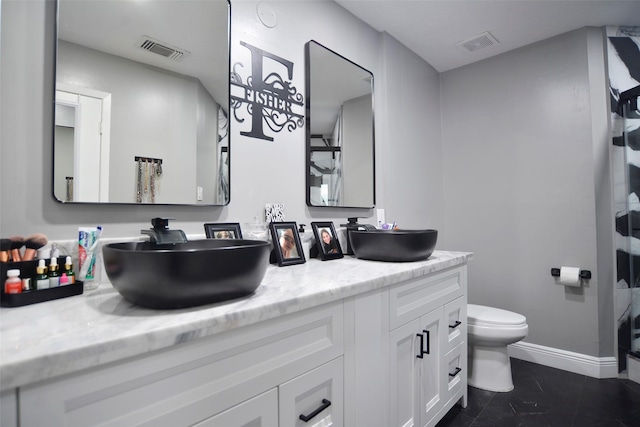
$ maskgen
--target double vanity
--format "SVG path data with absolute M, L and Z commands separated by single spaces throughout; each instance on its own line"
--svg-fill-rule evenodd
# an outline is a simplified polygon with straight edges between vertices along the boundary
M 1 346 L 0 362 L 2 425 L 23 427 L 49 425 L 84 426 L 90 425 L 209 426 L 376 426 L 435 425 L 457 401 L 466 406 L 467 391 L 466 292 L 468 253 L 435 251 L 428 260 L 408 263 L 383 263 L 350 257 L 326 262 L 313 259 L 306 263 L 282 268 L 270 265 L 262 282 L 253 295 L 221 303 L 179 310 L 150 310 L 128 303 L 109 283 L 83 295 L 28 306 L 0 310 Z

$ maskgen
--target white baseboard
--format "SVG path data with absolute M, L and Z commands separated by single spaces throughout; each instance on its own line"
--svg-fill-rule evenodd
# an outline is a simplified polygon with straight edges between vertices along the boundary
M 522 341 L 508 346 L 509 356 L 514 358 L 547 366 L 599 379 L 604 378 L 618 378 L 618 365 L 615 357 L 596 357 L 554 348 L 523 342 Z

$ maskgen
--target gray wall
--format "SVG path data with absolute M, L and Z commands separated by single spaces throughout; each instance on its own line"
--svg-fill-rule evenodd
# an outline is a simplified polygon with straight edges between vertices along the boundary
M 216 173 L 217 156 L 215 152 L 217 137 L 217 104 L 197 79 L 185 76 L 91 49 L 72 43 L 61 41 L 58 45 L 58 61 L 56 71 L 58 82 L 87 87 L 109 93 L 112 97 L 109 200 L 117 202 L 134 203 L 137 166 L 134 159 L 138 156 L 163 159 L 163 174 L 158 184 L 156 203 L 165 203 L 172 201 L 187 204 L 196 204 L 196 185 L 201 185 L 210 192 L 215 191 L 215 182 L 212 174 L 207 182 L 198 176 L 192 162 L 197 158 L 204 163 L 207 159 Z M 210 144 L 214 148 L 209 153 L 201 152 L 201 142 L 211 137 Z M 210 193 L 208 201 L 212 204 L 216 194 Z
M 189 234 L 204 234 L 202 223 L 215 221 L 246 222 L 263 217 L 265 203 L 285 203 L 285 218 L 302 223 L 329 220 L 343 224 L 349 216 L 366 217 L 363 221 L 375 223 L 375 211 L 370 209 L 308 208 L 305 204 L 304 177 L 304 127 L 292 132 L 283 131 L 275 135 L 275 141 L 269 142 L 241 136 L 240 132 L 249 129 L 231 118 L 231 203 L 228 207 L 125 206 L 60 205 L 51 197 L 51 161 L 50 156 L 53 83 L 53 64 L 55 3 L 51 1 L 2 1 L 2 114 L 0 232 L 4 235 L 26 235 L 41 231 L 53 239 L 75 239 L 78 226 L 102 224 L 105 238 L 138 236 L 141 228 L 148 228 L 150 218 L 157 216 L 175 217 L 174 227 L 183 229 Z M 256 1 L 232 2 L 232 63 L 242 62 L 247 70 L 250 59 L 249 51 L 240 45 L 241 40 L 294 62 L 293 86 L 304 92 L 304 42 L 313 39 L 351 59 L 376 75 L 376 103 L 383 112 L 376 115 L 377 205 L 385 208 L 385 193 L 390 194 L 393 206 L 389 218 L 407 226 L 442 227 L 442 202 L 432 203 L 427 196 L 432 193 L 442 194 L 441 179 L 427 181 L 423 198 L 400 184 L 403 177 L 393 165 L 400 154 L 395 152 L 397 144 L 422 156 L 429 150 L 421 142 L 427 139 L 435 154 L 401 167 L 405 175 L 421 179 L 423 169 L 436 176 L 440 166 L 439 127 L 413 126 L 404 116 L 425 114 L 434 125 L 438 123 L 438 74 L 408 50 L 360 21 L 334 3 L 323 1 L 296 2 L 284 1 L 269 2 L 279 19 L 276 28 L 263 27 L 256 15 Z M 401 102 L 403 111 L 384 115 L 386 98 L 395 105 Z M 27 191 L 17 188 L 14 179 L 20 179 Z M 415 91 L 422 93 L 425 97 L 405 96 Z M 411 74 L 411 80 L 400 79 L 407 72 Z M 401 204 L 409 201 L 412 207 L 405 209 Z M 399 92 L 388 94 L 389 87 Z M 412 157 L 404 152 L 401 156 Z
M 377 190 L 382 197 L 387 222 L 396 221 L 401 228 L 430 228 L 440 230 L 439 239 L 446 237 L 444 208 L 444 200 L 440 98 L 439 76 L 435 69 L 416 56 L 390 36 L 384 35 L 382 45 L 384 62 L 379 73 L 382 79 L 376 78 L 382 87 L 382 99 L 376 98 L 376 120 L 384 120 L 389 124 L 377 134 L 377 141 L 381 140 L 386 143 L 378 147 L 376 160 Z M 455 250 L 468 250 L 464 244 Z
M 450 249 L 464 247 L 475 254 L 469 270 L 469 301 L 510 309 L 525 315 L 530 326 L 527 342 L 594 356 L 613 356 L 613 226 L 609 155 L 608 119 L 603 36 L 601 29 L 582 29 L 441 75 L 444 163 L 446 233 L 443 244 Z M 591 270 L 595 276 L 584 288 L 566 288 L 555 283 L 549 269 L 564 265 Z
M 612 222 L 602 225 L 611 208 L 605 202 L 608 185 L 606 149 L 596 137 L 607 121 L 596 110 L 606 103 L 605 95 L 596 75 L 602 74 L 603 50 L 593 46 L 592 32 L 579 31 L 439 76 L 435 70 L 391 37 L 377 32 L 331 2 L 269 2 L 279 19 L 276 28 L 263 27 L 255 15 L 256 1 L 233 2 L 232 62 L 251 63 L 247 50 L 239 44 L 241 40 L 295 62 L 293 85 L 304 91 L 304 42 L 314 39 L 375 73 L 377 206 L 385 208 L 387 219 L 407 228 L 435 228 L 440 230 L 439 249 L 475 251 L 469 270 L 471 301 L 516 310 L 528 316 L 531 332 L 528 342 L 594 355 L 613 355 L 613 317 L 606 299 L 614 287 L 609 280 Z M 44 232 L 52 239 L 75 239 L 78 225 L 104 225 L 106 238 L 135 237 L 154 215 L 177 217 L 174 227 L 202 234 L 202 223 L 219 221 L 246 222 L 263 215 L 264 203 L 284 203 L 287 219 L 299 222 L 330 220 L 340 225 L 348 216 L 369 217 L 363 221 L 375 223 L 374 209 L 306 208 L 304 185 L 304 129 L 277 134 L 273 143 L 239 136 L 247 127 L 231 120 L 231 203 L 228 207 L 92 206 L 57 204 L 50 195 L 53 40 L 44 34 L 53 31 L 54 5 L 48 1 L 46 13 L 42 1 L 2 2 L 2 24 L 0 182 L 0 233 L 4 236 Z M 562 265 L 574 265 L 593 270 L 595 278 L 583 292 L 572 292 L 554 284 L 548 269 Z

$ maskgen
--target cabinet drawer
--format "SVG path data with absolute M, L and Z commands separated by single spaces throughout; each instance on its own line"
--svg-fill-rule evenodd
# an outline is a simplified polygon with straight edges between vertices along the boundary
M 341 357 L 279 386 L 279 399 L 280 427 L 321 426 L 343 427 L 343 358 Z
M 20 426 L 27 427 L 49 425 L 79 427 L 91 425 L 112 426 L 130 425 L 179 427 L 193 425 L 342 355 L 343 351 L 343 306 L 340 302 L 244 327 L 202 339 L 181 344 L 170 349 L 78 374 L 25 387 L 20 390 Z
M 277 410 L 278 398 L 278 394 L 276 389 L 271 390 L 253 398 L 196 425 L 193 427 L 272 427 L 278 425 L 278 414 Z
M 459 398 L 464 390 L 466 390 L 467 380 L 467 360 L 466 343 L 463 343 L 458 346 L 446 354 L 444 358 L 444 362 L 442 366 L 443 381 L 445 385 L 442 389 L 443 391 L 443 401 L 447 402 L 454 397 Z
M 444 354 L 448 352 L 462 343 L 467 341 L 467 327 L 466 304 L 466 297 L 460 297 L 444 306 L 444 318 L 446 323 L 445 328 L 446 337 L 443 349 Z
M 464 291 L 466 267 L 459 267 L 428 276 L 409 280 L 390 289 L 390 330 L 394 329 L 463 295 Z

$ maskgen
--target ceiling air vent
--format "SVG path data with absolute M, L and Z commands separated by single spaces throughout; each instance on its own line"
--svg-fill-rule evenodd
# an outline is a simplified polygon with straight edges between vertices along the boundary
M 152 38 L 147 36 L 143 36 L 140 40 L 138 44 L 139 47 L 148 51 L 176 61 L 180 61 L 190 54 L 190 52 L 180 48 L 173 46 L 169 44 Z
M 499 43 L 489 32 L 482 33 L 482 34 L 458 43 L 456 44 L 469 52 L 473 52 L 495 45 Z

